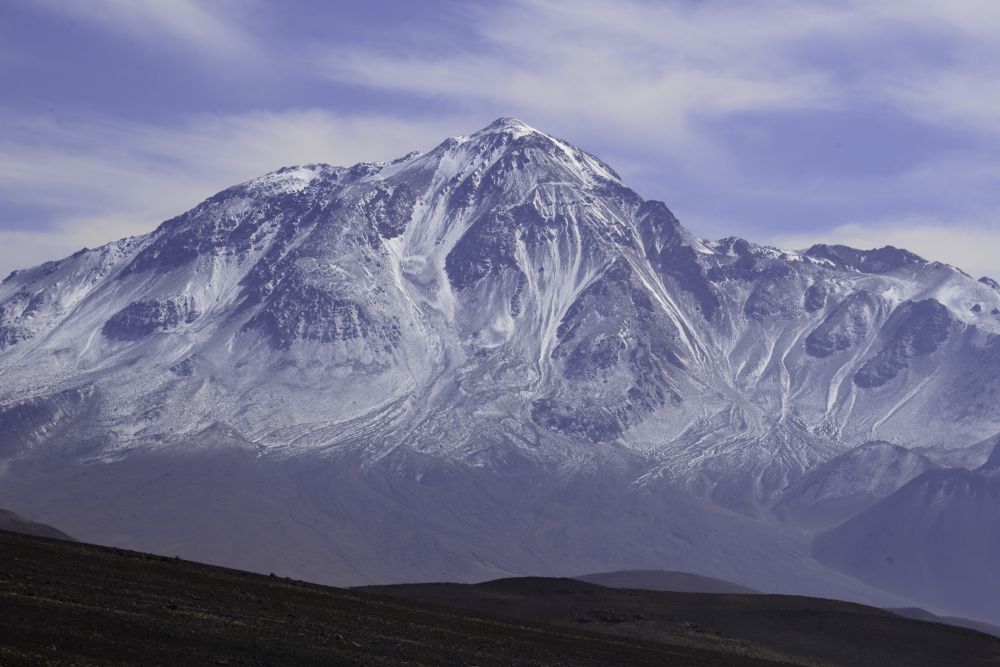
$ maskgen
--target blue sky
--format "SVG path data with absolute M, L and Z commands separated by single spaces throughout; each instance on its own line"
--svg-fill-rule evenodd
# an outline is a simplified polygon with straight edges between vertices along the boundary
M 690 229 L 703 237 L 741 236 L 790 248 L 827 240 L 865 247 L 894 244 L 958 266 L 975 275 L 1000 275 L 1000 4 L 984 0 L 845 2 L 723 1 L 685 2 L 528 0 L 500 3 L 388 1 L 349 2 L 233 0 L 0 0 L 0 273 L 150 229 L 218 190 L 285 165 L 312 162 L 348 164 L 428 149 L 447 136 L 469 133 L 500 116 L 512 115 L 603 157 L 644 197 L 664 200 Z

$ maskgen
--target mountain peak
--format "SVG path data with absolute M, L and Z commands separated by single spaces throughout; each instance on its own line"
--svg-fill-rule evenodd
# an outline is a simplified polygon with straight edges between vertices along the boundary
M 463 160 L 470 159 L 475 162 L 484 158 L 491 163 L 505 153 L 512 166 L 523 167 L 531 163 L 536 171 L 539 163 L 547 163 L 550 169 L 555 164 L 557 169 L 567 169 L 591 183 L 594 179 L 621 182 L 620 176 L 608 165 L 589 153 L 534 127 L 514 117 L 507 116 L 499 118 L 472 134 L 452 137 L 446 140 L 427 155 L 431 158 L 445 159 L 448 170 L 455 165 L 454 150 L 464 154 Z M 534 154 L 538 161 L 525 157 L 524 150 Z
M 503 133 L 511 133 L 520 136 L 528 134 L 537 133 L 541 134 L 540 131 L 534 128 L 517 118 L 509 116 L 505 116 L 497 119 L 482 129 L 476 132 L 473 136 L 478 136 L 486 134 Z

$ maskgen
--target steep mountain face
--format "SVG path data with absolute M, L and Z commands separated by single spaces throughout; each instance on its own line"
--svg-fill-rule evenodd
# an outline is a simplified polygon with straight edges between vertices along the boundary
M 939 466 L 920 454 L 890 443 L 876 441 L 864 444 L 812 469 L 786 489 L 772 511 L 783 519 L 807 529 L 832 527 L 855 515 L 894 492 L 912 479 Z
M 1000 414 L 994 410 L 1000 386 L 1000 290 L 946 266 L 891 247 L 864 251 L 824 244 L 793 253 L 735 238 L 710 243 L 693 237 L 661 202 L 642 200 L 601 160 L 513 119 L 501 119 L 480 131 L 388 163 L 293 166 L 223 191 L 152 232 L 9 275 L 0 286 L 0 457 L 5 464 L 0 500 L 32 480 L 11 481 L 15 470 L 67 476 L 86 462 L 90 471 L 136 456 L 192 457 L 208 441 L 275 466 L 284 461 L 344 462 L 363 486 L 379 479 L 451 484 L 475 471 L 551 484 L 586 495 L 586 484 L 617 485 L 625 507 L 642 493 L 681 492 L 721 515 L 761 516 L 802 475 L 869 440 L 882 438 L 942 460 L 1000 431 Z M 632 566 L 612 560 L 581 562 L 577 571 Z
M 895 592 L 904 592 L 908 597 L 987 619 L 1000 619 L 1000 577 L 996 565 L 1000 558 L 1000 461 L 995 453 L 990 462 L 976 470 L 950 469 L 924 473 L 878 503 L 817 538 L 814 549 L 818 559 L 836 569 Z
M 995 447 L 984 465 L 982 470 L 986 470 L 1000 468 L 1000 437 L 994 440 Z

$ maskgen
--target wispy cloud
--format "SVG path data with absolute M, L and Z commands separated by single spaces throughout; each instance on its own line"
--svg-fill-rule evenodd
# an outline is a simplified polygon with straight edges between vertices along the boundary
M 714 231 L 788 239 L 781 229 L 803 228 L 799 241 L 852 240 L 861 245 L 914 243 L 916 250 L 974 271 L 1000 273 L 1000 261 L 989 259 L 979 245 L 991 240 L 1000 198 L 996 193 L 1000 145 L 1000 4 L 989 0 L 852 0 L 806 3 L 789 0 L 651 2 L 644 0 L 515 0 L 503 4 L 449 4 L 449 19 L 412 25 L 388 19 L 361 38 L 344 29 L 334 40 L 318 25 L 340 19 L 343 12 L 315 8 L 317 21 L 282 20 L 277 6 L 256 2 L 180 0 L 63 2 L 39 0 L 23 7 L 40 7 L 60 25 L 88 24 L 128 51 L 155 49 L 170 56 L 149 60 L 172 70 L 178 98 L 189 78 L 215 67 L 177 113 L 154 114 L 160 121 L 139 122 L 142 100 L 124 98 L 139 109 L 126 121 L 113 109 L 64 124 L 0 114 L 0 200 L 13 210 L 52 216 L 35 243 L 16 231 L 25 251 L 0 258 L 0 267 L 27 263 L 145 229 L 223 187 L 286 164 L 320 161 L 344 163 L 390 157 L 511 113 L 602 155 L 646 195 L 665 198 L 697 232 Z M 813 154 L 801 145 L 827 149 L 815 137 L 856 127 L 823 124 L 831 117 L 857 118 L 867 134 L 844 143 L 853 153 L 838 164 L 835 150 Z M 200 96 L 233 104 L 231 113 L 196 114 Z M 903 127 L 891 141 L 879 143 L 878 129 Z M 879 151 L 901 148 L 898 161 L 880 160 Z M 966 229 L 937 236 L 936 247 L 930 230 Z M 855 220 L 877 228 L 867 237 Z M 907 143 L 927 146 L 907 154 Z
M 736 4 L 721 12 L 712 3 L 703 8 L 630 2 L 612 3 L 585 1 L 570 5 L 542 0 L 481 9 L 472 14 L 475 29 L 487 46 L 474 55 L 464 53 L 392 54 L 345 45 L 328 50 L 321 65 L 332 80 L 428 97 L 446 97 L 465 107 L 505 106 L 542 123 L 550 121 L 564 127 L 599 126 L 647 140 L 686 141 L 696 118 L 765 110 L 818 108 L 839 104 L 826 72 L 796 65 L 785 52 L 792 42 L 801 43 L 839 19 L 836 11 L 804 12 L 785 4 L 783 12 L 755 12 Z
M 330 79 L 376 89 L 448 101 L 466 108 L 505 107 L 541 123 L 579 130 L 604 129 L 652 148 L 680 150 L 686 154 L 724 151 L 713 138 L 711 121 L 748 114 L 822 110 L 899 112 L 924 122 L 1000 131 L 1000 29 L 1000 4 L 978 0 L 861 2 L 811 3 L 770 0 L 758 3 L 617 1 L 583 0 L 570 4 L 548 0 L 522 0 L 470 12 L 470 26 L 484 46 L 470 54 L 461 48 L 388 52 L 346 44 L 327 48 L 317 67 Z
M 886 85 L 886 89 L 892 100 L 905 112 L 924 121 L 970 132 L 983 132 L 996 135 L 1000 134 L 1000 69 L 994 72 L 990 68 L 961 71 L 945 70 L 916 75 L 912 80 Z M 1000 59 L 1000 49 L 994 56 Z
M 240 25 L 241 6 L 227 0 L 216 0 L 212 2 L 200 2 L 196 0 L 150 0 L 138 2 L 131 0 L 90 0 L 83 2 L 52 0 L 33 0 L 33 4 L 57 15 L 95 25 L 148 46 L 179 51 L 194 49 L 202 56 L 206 53 L 243 58 L 253 57 L 260 48 L 249 31 Z

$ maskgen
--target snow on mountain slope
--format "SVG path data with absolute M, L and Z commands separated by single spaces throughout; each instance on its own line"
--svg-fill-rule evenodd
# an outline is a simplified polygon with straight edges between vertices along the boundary
M 0 286 L 0 465 L 10 472 L 23 465 L 110 465 L 138 455 L 195 456 L 205 433 L 220 432 L 264 463 L 350 459 L 357 475 L 422 480 L 481 471 L 550 483 L 606 479 L 643 492 L 674 491 L 758 518 L 807 472 L 874 438 L 917 449 L 930 460 L 953 459 L 999 431 L 1000 291 L 949 266 L 891 247 L 869 250 L 824 245 L 788 252 L 736 238 L 707 242 L 694 238 L 663 203 L 644 200 L 599 159 L 514 119 L 504 118 L 471 135 L 386 163 L 293 166 L 225 190 L 149 233 L 11 274 Z M 693 540 L 692 553 L 713 548 L 707 540 Z
M 99 414 L 95 437 L 116 425 L 111 450 L 151 438 L 160 443 L 222 421 L 265 448 L 352 446 L 354 429 L 383 434 L 367 447 L 375 458 L 397 446 L 471 459 L 517 454 L 558 464 L 609 442 L 651 455 L 650 475 L 667 475 L 746 511 L 771 498 L 806 469 L 875 436 L 914 446 L 947 447 L 979 440 L 1000 428 L 1000 419 L 987 408 L 998 387 L 990 374 L 997 367 L 1000 293 L 950 268 L 892 248 L 869 251 L 822 245 L 794 254 L 732 238 L 709 244 L 696 240 L 661 203 L 642 201 L 601 161 L 512 119 L 502 119 L 483 130 L 393 162 L 343 168 L 315 165 L 285 169 L 220 193 L 151 233 L 11 275 L 0 289 L 0 391 L 7 406 L 70 390 L 91 392 L 87 409 Z M 930 404 L 944 409 L 943 420 L 922 420 Z

